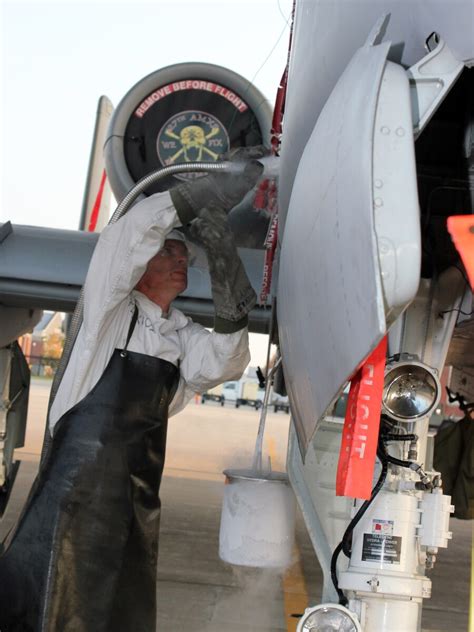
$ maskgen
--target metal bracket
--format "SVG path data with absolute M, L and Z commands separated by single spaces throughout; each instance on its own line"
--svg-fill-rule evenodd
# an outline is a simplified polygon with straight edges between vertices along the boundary
M 438 44 L 435 49 L 406 71 L 409 78 L 412 107 L 413 127 L 415 139 L 419 136 L 454 84 L 464 67 L 464 63 L 456 59 L 441 37 L 434 33 L 430 39 Z

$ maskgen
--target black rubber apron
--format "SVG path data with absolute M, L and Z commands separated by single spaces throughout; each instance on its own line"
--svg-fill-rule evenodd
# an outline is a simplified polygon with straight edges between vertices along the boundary
M 169 404 L 176 390 L 180 370 L 171 363 L 154 357 L 126 350 L 137 318 L 136 309 L 124 350 L 115 350 L 100 380 L 90 393 L 63 416 L 56 426 L 51 449 L 36 479 L 23 514 L 0 559 L 0 632 L 153 632 L 156 626 L 156 574 L 160 509 L 159 490 L 164 462 Z

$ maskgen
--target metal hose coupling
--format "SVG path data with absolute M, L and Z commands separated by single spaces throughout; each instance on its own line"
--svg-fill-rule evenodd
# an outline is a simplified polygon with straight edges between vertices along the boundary
M 140 194 L 144 192 L 147 188 L 160 180 L 172 175 L 191 172 L 203 172 L 222 171 L 234 173 L 242 173 L 248 163 L 244 161 L 240 162 L 223 161 L 221 162 L 191 162 L 168 166 L 160 169 L 145 176 L 140 180 L 136 184 L 127 194 L 120 203 L 111 218 L 109 224 L 115 223 L 122 215 L 128 211 L 130 207 Z M 264 169 L 260 180 L 271 177 L 277 177 L 279 168 L 279 159 L 275 156 L 265 156 L 257 160 L 263 165 Z

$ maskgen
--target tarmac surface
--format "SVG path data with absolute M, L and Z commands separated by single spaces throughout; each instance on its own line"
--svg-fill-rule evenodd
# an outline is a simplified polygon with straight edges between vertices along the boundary
M 225 407 L 209 402 L 204 405 L 192 402 L 169 422 L 167 457 L 161 492 L 162 514 L 157 592 L 158 598 L 157 629 L 163 632 L 260 632 L 295 631 L 299 615 L 309 606 L 319 602 L 322 585 L 322 575 L 301 515 L 297 516 L 296 541 L 293 565 L 285 573 L 232 566 L 221 561 L 218 556 L 220 515 L 224 484 L 223 469 L 250 466 L 260 416 L 254 409 Z M 436 566 L 430 574 L 433 584 L 432 598 L 425 601 L 422 623 L 424 632 L 466 632 L 468 627 L 472 522 L 451 519 L 453 538 L 447 550 L 440 550 Z M 0 524 L 1 537 L 13 525 L 24 502 L 38 466 L 43 436 L 50 381 L 32 378 L 26 446 L 16 452 L 22 461 L 9 508 Z M 289 419 L 287 414 L 268 412 L 265 450 L 272 458 L 273 469 L 284 469 Z

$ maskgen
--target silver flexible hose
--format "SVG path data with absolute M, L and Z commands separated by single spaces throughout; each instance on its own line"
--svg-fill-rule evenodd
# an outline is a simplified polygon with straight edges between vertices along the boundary
M 138 196 L 151 185 L 168 176 L 188 172 L 202 172 L 239 170 L 239 165 L 228 161 L 221 162 L 192 162 L 164 167 L 145 176 L 135 184 L 119 204 L 109 221 L 109 225 L 116 223 L 130 208 Z M 45 454 L 50 435 L 48 431 L 49 419 L 49 412 L 53 403 L 65 372 L 79 331 L 83 321 L 83 314 L 84 292 L 82 288 L 72 317 L 63 352 L 52 385 L 48 407 L 48 416 L 42 458 Z
M 262 457 L 263 439 L 264 433 L 270 394 L 273 381 L 273 376 L 280 365 L 282 360 L 281 356 L 276 360 L 274 365 L 269 372 L 267 364 L 267 374 L 266 378 L 264 399 L 262 407 L 254 453 L 252 469 L 257 472 L 262 472 Z M 271 345 L 271 339 L 269 343 Z

